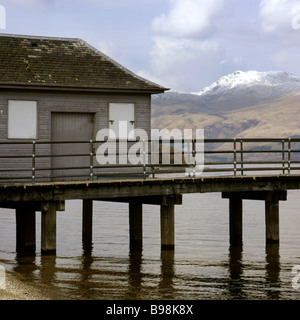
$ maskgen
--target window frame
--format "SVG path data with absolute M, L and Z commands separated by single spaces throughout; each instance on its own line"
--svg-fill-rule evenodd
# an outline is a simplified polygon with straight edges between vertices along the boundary
M 122 120 L 118 119 L 119 123 L 121 121 L 127 121 L 127 123 L 131 121 L 133 121 L 134 122 L 130 130 L 127 130 L 127 134 L 128 133 L 132 130 L 136 129 L 136 107 L 135 103 L 129 102 L 109 102 L 108 107 L 108 128 L 111 129 L 112 124 L 111 122 L 112 120 L 115 121 L 115 119 L 111 119 L 111 106 L 116 105 L 120 105 L 118 106 L 125 105 L 132 105 L 133 109 L 133 120 L 125 120 L 127 119 Z M 120 137 L 119 130 L 118 131 L 118 135 L 114 136 L 116 137 L 111 137 L 110 135 L 110 129 L 108 139 L 110 140 L 115 139 L 122 141 L 128 140 L 129 141 L 135 141 L 136 138 L 135 135 L 131 137 L 129 136 L 126 137 L 128 138 Z
M 38 108 L 37 101 L 35 100 L 13 99 L 9 99 L 7 105 L 7 139 L 12 140 L 38 140 Z M 13 123 L 12 117 L 17 114 L 17 110 L 13 110 L 13 108 L 17 109 L 24 103 L 31 107 L 32 116 L 31 118 L 32 124 L 35 128 L 33 130 L 31 125 L 30 129 L 28 125 L 23 127 L 23 129 L 26 131 L 19 135 L 16 133 L 16 129 L 20 129 L 20 127 L 17 128 Z M 27 108 L 24 105 L 23 108 Z M 21 118 L 17 120 L 21 121 Z M 30 131 L 32 128 L 32 134 Z

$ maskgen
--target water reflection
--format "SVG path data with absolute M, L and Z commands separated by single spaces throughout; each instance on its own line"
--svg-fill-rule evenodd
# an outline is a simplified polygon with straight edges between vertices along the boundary
M 57 272 L 56 265 L 56 255 L 42 255 L 41 258 L 40 277 L 40 281 L 43 283 L 51 284 L 55 282 Z
M 209 266 L 204 271 L 202 262 L 194 261 L 186 262 L 186 270 L 191 270 L 191 273 L 187 273 L 184 277 L 176 273 L 176 264 L 180 263 L 178 268 L 182 271 L 183 264 L 181 260 L 176 260 L 174 251 L 161 251 L 159 259 L 144 259 L 143 250 L 132 250 L 128 252 L 128 257 L 99 257 L 93 256 L 92 251 L 83 250 L 82 256 L 68 258 L 52 255 L 32 256 L 28 257 L 16 256 L 16 264 L 14 271 L 21 273 L 30 281 L 42 283 L 54 289 L 60 290 L 73 297 L 84 299 L 124 299 L 141 300 L 151 298 L 164 300 L 181 299 L 180 294 L 182 290 L 177 279 L 184 279 L 189 283 L 191 299 L 202 299 L 202 293 L 199 281 L 207 276 L 207 272 L 211 272 L 209 278 L 215 279 Z M 221 264 L 228 272 L 228 277 L 224 278 L 227 299 L 252 299 L 260 298 L 276 300 L 282 298 L 280 292 L 282 284 L 280 277 L 280 257 L 278 244 L 267 244 L 265 248 L 265 260 L 263 264 L 258 258 L 259 265 L 254 261 L 245 261 L 243 250 L 243 246 L 230 246 L 228 250 L 228 259 Z M 212 287 L 217 283 L 213 280 L 205 284 L 206 288 Z M 262 277 L 258 276 L 260 270 L 265 271 Z M 219 293 L 215 291 L 215 298 L 218 299 Z M 157 286 L 152 285 L 157 282 Z M 190 269 L 193 263 L 194 267 Z
M 159 289 L 161 297 L 161 299 L 175 299 L 174 280 L 175 275 L 174 262 L 174 251 L 166 250 L 162 250 L 161 253 L 161 277 L 159 285 Z
M 248 278 L 244 275 L 246 267 L 244 266 L 243 259 L 243 246 L 229 246 L 229 276 L 228 289 L 231 299 L 247 299 L 249 292 L 249 286 L 261 286 L 261 284 L 257 283 L 254 279 Z M 280 293 L 281 282 L 280 279 L 280 263 L 279 244 L 275 243 L 273 244 L 266 244 L 265 251 L 266 252 L 265 259 L 265 279 L 264 283 L 265 289 L 257 293 L 260 295 L 266 295 L 266 299 L 277 300 L 281 298 Z M 252 265 L 247 267 L 247 271 L 251 269 L 257 270 L 255 265 Z
M 244 283 L 242 278 L 243 272 L 243 268 L 242 255 L 243 249 L 242 245 L 239 245 L 235 246 L 230 246 L 229 249 L 229 276 L 228 289 L 229 293 L 233 300 L 234 299 L 244 299 L 244 291 L 243 293 Z
M 32 278 L 36 270 L 39 269 L 36 263 L 36 257 L 33 253 L 29 256 L 28 256 L 17 254 L 15 260 L 16 260 L 16 264 L 14 268 L 12 269 L 16 272 L 22 274 L 27 274 L 29 278 Z
M 132 250 L 129 252 L 129 256 L 128 277 L 128 294 L 127 292 L 128 299 L 138 299 L 141 293 L 142 289 L 142 284 L 143 276 L 141 271 L 142 261 L 143 261 L 142 256 L 142 250 Z
M 142 268 L 144 263 L 143 257 L 142 250 L 135 250 L 129 252 L 128 279 L 128 290 L 127 294 L 126 299 L 143 299 L 143 295 L 148 293 L 142 291 L 146 288 L 145 282 L 149 280 L 150 275 L 148 272 L 147 274 L 142 272 Z M 175 261 L 174 256 L 175 255 L 174 251 L 166 251 L 162 250 L 160 260 L 161 265 L 160 268 L 161 271 L 159 276 L 158 291 L 159 299 L 175 299 L 174 279 L 175 275 L 174 265 Z
M 279 244 L 275 243 L 271 243 L 273 244 L 267 244 L 266 247 L 266 282 L 268 298 L 271 299 L 280 299 L 280 289 L 281 285 L 280 278 L 280 263 Z
M 94 282 L 93 275 L 94 277 L 94 271 L 93 266 L 94 258 L 92 255 L 92 249 L 91 247 L 89 251 L 84 250 L 81 259 L 81 266 L 80 270 L 76 271 L 80 276 L 78 278 L 78 291 L 80 295 L 86 299 L 93 299 L 94 296 L 96 292 L 93 284 Z

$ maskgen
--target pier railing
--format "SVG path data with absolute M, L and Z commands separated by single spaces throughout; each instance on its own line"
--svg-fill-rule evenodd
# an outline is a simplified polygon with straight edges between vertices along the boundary
M 178 140 L 174 139 L 168 140 L 161 139 L 148 141 L 115 141 L 115 145 L 110 145 L 110 141 L 57 141 L 53 142 L 39 141 L 22 141 L 0 142 L 0 184 L 19 183 L 28 183 L 33 184 L 41 182 L 64 181 L 87 181 L 91 182 L 101 179 L 121 179 L 138 178 L 143 179 L 169 176 L 176 177 L 191 177 L 229 175 L 233 176 L 254 174 L 283 175 L 290 175 L 300 170 L 300 138 L 273 138 L 271 139 L 205 139 L 201 142 L 194 140 Z

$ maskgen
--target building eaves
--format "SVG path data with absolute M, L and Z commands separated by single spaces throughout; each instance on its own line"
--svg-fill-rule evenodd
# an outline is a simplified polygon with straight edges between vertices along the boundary
M 137 75 L 93 47 L 82 39 L 74 38 L 46 37 L 0 34 L 0 87 L 15 87 L 43 89 L 43 88 L 75 90 L 138 92 L 160 93 L 169 90 Z

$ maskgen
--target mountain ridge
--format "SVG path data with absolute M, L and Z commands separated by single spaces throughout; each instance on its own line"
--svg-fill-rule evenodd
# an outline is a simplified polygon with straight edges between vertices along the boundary
M 171 129 L 178 128 L 182 130 L 186 128 L 199 129 L 204 129 L 206 138 L 262 137 L 287 136 L 299 136 L 300 128 L 300 77 L 286 72 L 260 72 L 254 71 L 246 72 L 239 71 L 221 78 L 211 85 L 196 93 L 168 92 L 153 99 L 152 104 L 152 127 L 160 129 L 164 128 Z

